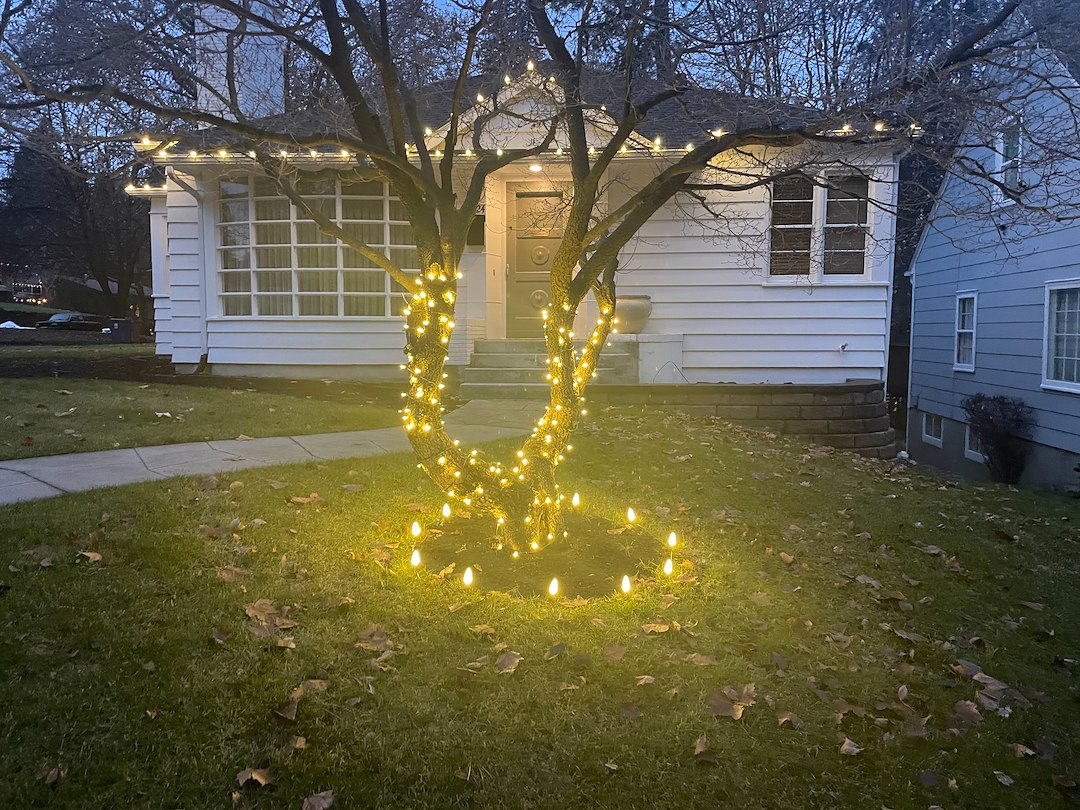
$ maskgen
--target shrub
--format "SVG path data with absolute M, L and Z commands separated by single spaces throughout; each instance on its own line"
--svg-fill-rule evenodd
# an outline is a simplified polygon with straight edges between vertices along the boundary
M 966 398 L 961 403 L 971 429 L 978 436 L 990 475 L 994 480 L 1014 485 L 1021 477 L 1025 463 L 1029 440 L 1036 424 L 1033 411 L 1022 399 L 1000 395 L 989 396 L 979 393 Z

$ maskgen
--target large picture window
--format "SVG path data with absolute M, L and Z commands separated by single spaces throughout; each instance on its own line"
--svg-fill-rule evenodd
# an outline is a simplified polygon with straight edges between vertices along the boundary
M 848 276 L 861 275 L 865 272 L 866 246 L 869 224 L 869 182 L 864 176 L 830 176 L 816 183 L 802 174 L 777 179 L 772 187 L 769 275 L 774 276 L 806 276 L 819 273 L 823 276 Z
M 225 316 L 384 317 L 395 314 L 393 296 L 402 291 L 381 268 L 352 249 L 323 233 L 315 222 L 303 216 L 267 177 L 241 175 L 222 178 L 218 186 L 218 212 L 217 225 L 221 314 Z M 311 206 L 337 222 L 345 231 L 387 256 L 405 271 L 418 272 L 418 262 L 410 228 L 400 204 L 381 182 L 347 183 L 334 180 L 312 180 L 299 182 L 298 189 Z
M 1080 282 L 1048 286 L 1047 305 L 1046 361 L 1044 372 L 1044 384 L 1049 387 L 1080 392 Z

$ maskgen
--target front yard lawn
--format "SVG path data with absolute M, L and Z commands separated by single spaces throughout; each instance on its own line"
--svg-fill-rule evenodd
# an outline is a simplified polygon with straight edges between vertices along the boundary
M 566 486 L 582 493 L 582 513 L 608 521 L 596 534 L 639 561 L 629 595 L 618 592 L 619 570 L 573 560 L 573 537 L 535 559 L 559 559 L 567 578 L 601 577 L 603 596 L 583 600 L 547 597 L 535 572 L 488 592 L 496 565 L 478 567 L 473 588 L 464 587 L 459 518 L 438 525 L 442 500 L 405 456 L 257 470 L 212 480 L 182 479 L 16 505 L 0 510 L 0 650 L 0 790 L 5 806 L 67 808 L 300 808 L 306 797 L 333 790 L 337 807 L 1037 808 L 1074 805 L 1080 771 L 1078 505 L 1074 499 L 951 482 L 896 464 L 867 460 L 685 416 L 623 408 L 598 411 L 566 465 Z M 420 545 L 426 564 L 414 570 L 407 528 L 414 519 L 431 528 Z M 672 530 L 678 535 L 672 576 L 660 572 Z M 628 505 L 641 515 L 635 527 L 625 526 Z
M 240 435 L 255 437 L 294 435 L 356 430 L 400 424 L 396 411 L 384 404 L 349 396 L 338 401 L 255 391 L 240 387 L 229 389 L 167 384 L 69 378 L 27 378 L 0 380 L 0 458 L 16 458 L 74 452 L 208 440 L 233 439 Z

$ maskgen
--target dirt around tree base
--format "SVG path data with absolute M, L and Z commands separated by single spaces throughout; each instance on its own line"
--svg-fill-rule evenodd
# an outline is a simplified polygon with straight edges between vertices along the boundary
M 472 567 L 475 587 L 480 590 L 507 592 L 521 597 L 546 596 L 551 579 L 558 578 L 560 598 L 596 598 L 618 593 L 623 576 L 633 579 L 660 576 L 667 549 L 664 541 L 634 526 L 620 525 L 589 515 L 571 512 L 565 516 L 568 537 L 558 539 L 539 551 L 522 550 L 515 560 L 509 548 L 496 549 L 494 539 L 495 523 L 493 518 L 463 518 L 455 516 L 432 528 L 418 544 L 423 567 L 435 574 L 452 564 L 456 567 L 450 575 L 460 582 L 466 567 Z

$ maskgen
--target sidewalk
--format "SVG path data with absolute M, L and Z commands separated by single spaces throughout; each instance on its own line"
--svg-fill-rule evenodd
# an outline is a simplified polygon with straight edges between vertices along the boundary
M 68 493 L 189 475 L 206 475 L 259 467 L 355 457 L 369 457 L 411 451 L 404 431 L 397 426 L 371 430 L 298 436 L 200 442 L 71 454 L 5 461 L 0 459 L 0 506 L 17 502 L 46 498 Z M 532 430 L 541 403 L 534 401 L 494 401 L 474 400 L 447 415 L 446 421 L 454 437 L 471 444 L 520 435 Z

